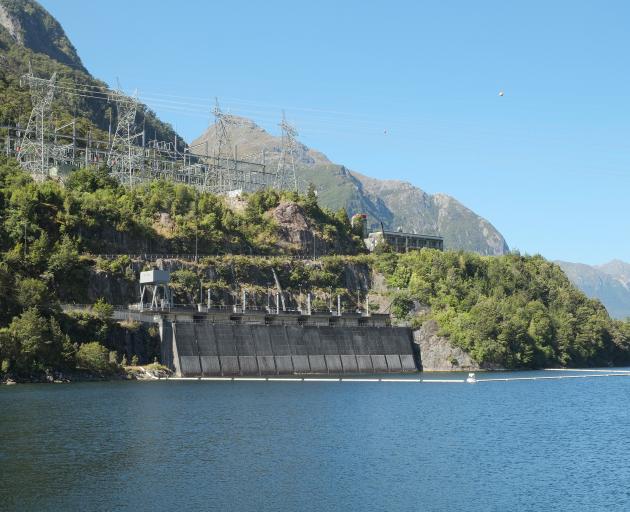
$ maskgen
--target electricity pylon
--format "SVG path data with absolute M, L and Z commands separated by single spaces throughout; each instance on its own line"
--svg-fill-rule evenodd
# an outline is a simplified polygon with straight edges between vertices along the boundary
M 275 187 L 280 190 L 288 190 L 292 189 L 298 191 L 297 179 L 295 169 L 295 154 L 297 147 L 296 138 L 298 134 L 297 130 L 287 122 L 284 110 L 282 116 L 282 121 L 279 125 L 282 131 L 281 155 L 278 164 L 276 176 L 276 182 Z
M 30 90 L 32 105 L 32 109 L 27 126 L 19 143 L 18 158 L 22 167 L 33 175 L 37 179 L 44 180 L 48 175 L 49 146 L 47 139 L 47 132 L 50 133 L 52 103 L 55 91 L 56 72 L 47 80 L 34 76 L 29 62 L 29 72 L 21 77 L 20 86 L 28 85 Z
M 234 121 L 231 115 L 225 113 L 221 109 L 217 98 L 215 98 L 215 105 L 213 112 L 215 119 L 215 144 L 216 170 L 217 174 L 216 176 L 217 188 L 220 193 L 229 191 L 232 187 L 234 179 L 230 165 L 231 160 L 235 160 L 233 153 L 233 147 L 230 134 L 230 128 Z
M 114 176 L 122 183 L 133 185 L 133 172 L 138 170 L 138 165 L 141 163 L 142 157 L 139 153 L 138 148 L 134 142 L 138 137 L 142 136 L 142 132 L 136 134 L 135 120 L 137 111 L 138 101 L 136 95 L 132 97 L 126 95 L 119 89 L 110 95 L 110 101 L 114 102 L 116 106 L 117 116 L 117 123 L 116 128 L 109 151 L 107 164 L 111 169 Z

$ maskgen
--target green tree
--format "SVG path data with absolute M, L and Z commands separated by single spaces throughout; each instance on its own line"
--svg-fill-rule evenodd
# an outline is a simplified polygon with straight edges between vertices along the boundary
M 113 373 L 114 368 L 109 358 L 109 351 L 98 342 L 90 342 L 81 345 L 77 352 L 77 364 L 79 368 L 98 373 L 105 374 Z
M 92 314 L 97 318 L 102 321 L 107 321 L 112 319 L 114 311 L 114 307 L 106 302 L 103 298 L 99 298 L 92 306 Z
M 33 308 L 42 313 L 47 314 L 51 313 L 55 308 L 55 300 L 52 292 L 46 283 L 39 279 L 26 277 L 28 278 L 18 279 L 16 285 L 15 295 L 17 302 L 23 310 Z
M 53 367 L 58 364 L 62 363 L 61 356 L 64 340 L 56 322 L 53 329 L 49 320 L 40 314 L 36 308 L 29 308 L 18 317 L 14 318 L 9 327 L 9 334 L 19 345 L 19 353 L 15 361 L 18 367 L 25 369 L 29 368 L 37 370 Z

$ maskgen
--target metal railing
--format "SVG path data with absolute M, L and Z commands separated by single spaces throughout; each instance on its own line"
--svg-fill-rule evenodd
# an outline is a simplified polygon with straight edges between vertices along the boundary
M 292 260 L 299 260 L 304 261 L 322 258 L 333 255 L 328 254 L 318 255 L 314 257 L 310 255 L 263 254 L 250 254 L 240 253 L 242 254 L 227 253 L 223 254 L 219 253 L 210 254 L 210 253 L 187 254 L 183 253 L 137 253 L 133 254 L 129 253 L 107 253 L 103 254 L 87 254 L 90 256 L 106 260 L 114 260 L 122 256 L 128 257 L 132 260 L 137 260 L 150 261 L 154 262 L 160 259 L 199 260 L 204 258 L 231 257 L 244 257 L 260 259 L 282 258 Z
M 247 306 L 244 311 L 241 304 L 230 305 L 213 305 L 209 308 L 205 305 L 175 304 L 168 305 L 164 307 L 152 307 L 150 303 L 139 304 L 139 303 L 124 305 L 111 305 L 114 311 L 139 313 L 146 312 L 178 312 L 201 313 L 223 312 L 235 314 L 260 313 L 267 315 L 279 316 L 286 315 L 296 315 L 309 316 L 307 310 L 303 309 L 289 309 L 277 311 L 276 307 L 258 306 Z M 323 309 L 311 309 L 311 316 L 316 315 L 327 315 L 333 317 L 366 317 L 365 312 L 354 309 L 342 309 L 340 316 L 336 310 Z M 63 311 L 92 311 L 95 304 L 62 304 L 61 306 Z

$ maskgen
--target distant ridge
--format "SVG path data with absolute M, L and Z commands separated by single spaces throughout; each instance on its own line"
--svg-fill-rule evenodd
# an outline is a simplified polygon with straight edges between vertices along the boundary
M 381 220 L 387 229 L 402 227 L 404 231 L 442 235 L 445 240 L 445 248 L 473 251 L 486 255 L 501 255 L 510 251 L 504 238 L 489 221 L 481 217 L 452 197 L 444 194 L 430 195 L 410 183 L 396 180 L 380 180 L 368 177 L 329 160 L 325 154 L 300 143 L 297 149 L 297 173 L 301 181 L 315 184 L 321 204 L 331 209 L 346 208 L 350 214 L 367 212 L 371 226 L 379 226 Z M 281 150 L 281 138 L 270 134 L 248 118 L 236 118 L 237 122 L 231 128 L 231 141 L 238 146 L 238 154 L 244 157 L 250 156 L 258 158 L 264 152 L 267 165 L 273 168 L 277 164 Z M 208 142 L 208 147 L 213 147 L 216 134 L 212 126 L 190 144 L 198 151 Z
M 622 319 L 630 317 L 630 264 L 616 259 L 603 265 L 597 266 L 561 261 L 556 262 L 563 270 L 572 283 L 583 291 L 587 296 L 599 299 L 604 305 L 612 317 Z

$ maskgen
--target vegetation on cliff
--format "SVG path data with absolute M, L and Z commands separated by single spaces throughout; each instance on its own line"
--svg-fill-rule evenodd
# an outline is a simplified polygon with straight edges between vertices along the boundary
M 600 302 L 588 298 L 572 285 L 559 267 L 539 256 L 525 256 L 513 254 L 497 257 L 483 257 L 472 253 L 439 251 L 424 249 L 403 255 L 384 253 L 377 257 L 376 268 L 385 274 L 390 286 L 400 290 L 395 293 L 392 309 L 401 317 L 408 316 L 417 324 L 429 319 L 437 320 L 441 331 L 453 344 L 467 351 L 477 362 L 511 368 L 539 368 L 547 366 L 583 366 L 627 363 L 630 359 L 630 324 L 612 320 Z M 418 304 L 429 308 L 415 308 Z
M 25 374 L 53 369 L 71 370 L 80 366 L 77 352 L 84 343 L 97 342 L 111 350 L 129 352 L 128 346 L 121 346 L 117 340 L 140 336 L 147 343 L 153 343 L 151 333 L 137 334 L 139 327 L 121 326 L 102 313 L 89 315 L 67 315 L 62 313 L 59 302 L 80 302 L 85 298 L 89 277 L 95 266 L 106 267 L 112 273 L 128 273 L 130 259 L 125 254 L 137 252 L 220 254 L 232 253 L 280 256 L 302 248 L 278 244 L 282 234 L 272 212 L 282 204 L 293 204 L 301 222 L 319 238 L 319 249 L 331 252 L 357 253 L 362 251 L 360 237 L 354 234 L 344 211 L 332 212 L 319 208 L 313 191 L 306 195 L 263 191 L 246 196 L 238 208 L 232 208 L 223 198 L 182 185 L 158 181 L 132 188 L 123 188 L 103 170 L 78 170 L 63 185 L 54 181 L 35 182 L 12 160 L 2 158 L 0 162 L 0 359 L 4 371 Z M 284 282 L 298 286 L 312 281 L 322 287 L 336 286 L 335 264 L 332 260 L 317 271 L 299 265 L 281 277 Z M 174 276 L 175 291 L 186 301 L 196 297 L 197 276 L 182 270 Z M 219 265 L 216 259 L 219 275 L 226 281 L 232 279 L 239 265 Z M 98 259 L 94 254 L 121 253 L 115 260 Z M 145 348 L 143 359 L 155 353 Z
M 173 287 L 177 301 L 194 302 L 202 290 L 213 289 L 213 300 L 230 304 L 240 288 L 247 290 L 249 304 L 263 305 L 278 283 L 287 293 L 287 300 L 300 301 L 303 290 L 314 291 L 313 307 L 326 309 L 335 294 L 342 294 L 343 308 L 352 309 L 357 303 L 349 290 L 368 290 L 370 265 L 383 273 L 394 292 L 392 310 L 398 317 L 413 316 L 416 324 L 430 318 L 437 321 L 443 334 L 479 362 L 514 368 L 554 365 L 576 366 L 627 362 L 630 358 L 630 324 L 611 320 L 601 303 L 588 299 L 569 282 L 559 267 L 538 256 L 527 257 L 514 254 L 498 257 L 483 257 L 471 253 L 425 250 L 401 255 L 385 252 L 372 256 L 362 254 L 360 237 L 353 232 L 344 210 L 333 212 L 320 208 L 313 190 L 304 196 L 265 190 L 234 201 L 162 181 L 124 189 L 103 170 L 78 170 L 63 185 L 54 181 L 34 182 L 13 160 L 0 160 L 0 358 L 3 374 L 25 375 L 52 370 L 112 372 L 123 356 L 151 360 L 158 352 L 156 334 L 138 325 L 114 322 L 108 305 L 100 301 L 90 313 L 64 314 L 59 303 L 85 301 L 89 278 L 99 271 L 133 284 L 146 262 L 133 262 L 127 254 L 137 252 L 200 253 L 199 262 L 181 261 L 173 273 Z M 333 254 L 313 262 L 290 259 L 302 249 L 292 242 L 297 229 L 318 237 L 320 249 Z M 121 253 L 115 259 L 99 258 L 97 253 Z

